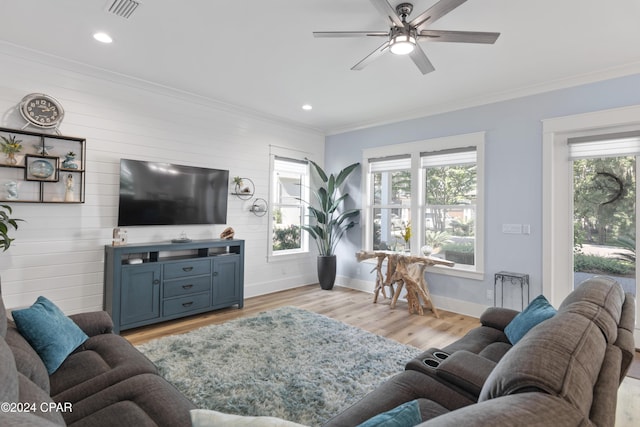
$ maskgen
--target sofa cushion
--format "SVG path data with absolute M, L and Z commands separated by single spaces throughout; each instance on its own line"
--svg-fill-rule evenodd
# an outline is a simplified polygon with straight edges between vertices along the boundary
M 4 339 L 0 339 L 0 402 L 16 402 L 18 399 L 19 388 L 18 387 L 18 375 L 13 354 Z
M 479 401 L 491 399 L 502 396 L 530 391 L 540 391 L 561 397 L 568 401 L 587 416 L 592 403 L 593 387 L 597 380 L 604 358 L 606 343 L 603 335 L 595 324 L 579 314 L 564 312 L 557 315 L 534 328 L 503 357 L 487 379 L 480 394 Z
M 69 354 L 89 337 L 54 304 L 45 297 L 40 296 L 31 307 L 13 311 L 12 315 L 19 331 L 36 351 L 43 361 L 49 374 L 55 372 Z
M 190 410 L 196 408 L 190 401 L 168 382 L 156 374 L 143 374 L 133 376 L 96 393 L 87 396 L 82 401 L 73 403 L 73 412 L 67 412 L 63 413 L 66 423 L 71 427 L 114 427 L 114 419 L 118 420 L 117 426 L 152 426 L 191 427 Z M 58 402 L 63 401 L 53 399 Z
M 614 344 L 622 350 L 622 361 L 619 382 L 622 382 L 627 373 L 630 366 L 634 359 L 636 351 L 635 349 L 636 345 L 634 341 L 635 318 L 636 310 L 635 299 L 632 294 L 627 294 L 624 302 L 619 324 L 618 329 L 618 336 Z
M 608 343 L 613 343 L 617 337 L 617 330 L 622 311 L 622 307 L 625 297 L 622 287 L 614 279 L 606 277 L 597 276 L 588 279 L 579 284 L 565 299 L 559 307 L 559 311 L 570 311 L 578 313 L 594 321 L 602 331 L 606 338 Z
M 538 295 L 526 308 L 526 309 L 513 318 L 513 320 L 505 327 L 504 331 L 507 337 L 512 344 L 516 344 L 530 329 L 555 315 L 556 311 L 543 295 Z
M 0 412 L 0 425 L 4 427 L 58 427 L 59 425 L 48 420 L 29 413 L 4 413 Z
M 87 396 L 98 392 L 116 383 L 138 374 L 147 373 L 156 373 L 158 368 L 125 339 L 118 335 L 112 334 L 104 334 L 91 337 L 69 356 L 55 373 L 50 376 L 51 396 L 57 401 L 77 402 Z
M 479 395 L 483 385 L 489 375 L 496 365 L 496 363 L 479 355 L 463 350 L 454 353 L 441 362 L 436 369 L 436 375 L 446 381 L 459 387 L 475 396 Z
M 598 426 L 611 426 L 615 425 L 617 398 L 617 393 L 611 392 L 618 389 L 620 371 L 622 359 L 622 353 L 620 349 L 610 344 L 606 349 L 605 362 L 603 365 L 597 381 L 594 387 L 594 397 L 589 418 Z
M 9 322 L 7 330 L 6 341 L 15 356 L 17 370 L 31 380 L 45 392 L 49 395 L 50 391 L 49 376 L 46 368 L 41 358 L 19 332 L 13 322 Z
M 6 333 L 7 325 L 7 316 L 6 311 L 3 300 L 1 294 L 0 295 L 0 337 L 4 337 Z
M 451 354 L 459 350 L 466 350 L 476 354 L 480 352 L 489 345 L 495 342 L 509 342 L 503 331 L 487 326 L 480 326 L 469 331 L 465 336 L 449 345 L 441 349 L 450 354 Z
M 534 427 L 567 426 L 593 427 L 589 420 L 575 408 L 561 398 L 541 393 L 524 393 L 515 395 L 505 396 L 462 408 L 437 417 L 418 425 L 417 427 L 458 427 L 462 426 L 485 427 Z
M 28 405 L 28 412 L 50 421 L 58 425 L 64 426 L 66 425 L 60 412 L 48 404 L 54 404 L 54 403 L 50 396 L 39 387 L 22 374 L 18 373 L 19 381 L 19 401 Z
M 488 345 L 481 351 L 477 354 L 483 357 L 496 363 L 498 363 L 502 358 L 512 347 L 511 343 L 500 342 L 496 342 Z
M 379 414 L 360 424 L 358 427 L 389 427 L 414 426 L 422 422 L 422 419 L 419 406 L 417 400 L 412 400 L 401 405 L 386 412 Z

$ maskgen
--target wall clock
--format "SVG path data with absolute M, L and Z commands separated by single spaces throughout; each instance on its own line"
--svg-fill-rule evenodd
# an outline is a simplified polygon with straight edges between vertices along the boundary
M 22 100 L 19 107 L 20 112 L 23 117 L 28 123 L 41 128 L 57 128 L 61 122 L 64 116 L 64 111 L 62 105 L 54 98 L 48 95 L 39 93 L 33 93 L 25 96 Z

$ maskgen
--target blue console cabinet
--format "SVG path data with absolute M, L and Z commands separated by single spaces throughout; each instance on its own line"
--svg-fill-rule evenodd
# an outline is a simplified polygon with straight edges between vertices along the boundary
M 124 330 L 236 305 L 242 309 L 244 294 L 244 240 L 193 240 L 186 243 L 162 243 L 134 244 L 119 246 L 105 245 L 104 298 L 104 309 L 112 316 L 115 334 Z

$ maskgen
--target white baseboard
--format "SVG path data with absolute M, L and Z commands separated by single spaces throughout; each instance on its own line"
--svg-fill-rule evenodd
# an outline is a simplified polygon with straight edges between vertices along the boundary
M 435 295 L 432 295 L 433 301 L 436 307 L 440 309 L 457 313 L 477 318 L 488 308 L 488 306 L 452 298 Z M 336 285 L 361 291 L 371 293 L 373 293 L 375 284 L 372 282 L 340 276 L 336 277 Z
M 299 277 L 298 278 L 286 280 L 277 280 L 248 285 L 250 286 L 245 286 L 244 293 L 244 298 L 248 298 L 277 292 L 285 290 L 297 288 L 305 285 L 303 280 Z M 314 282 L 310 282 L 306 284 L 311 284 Z

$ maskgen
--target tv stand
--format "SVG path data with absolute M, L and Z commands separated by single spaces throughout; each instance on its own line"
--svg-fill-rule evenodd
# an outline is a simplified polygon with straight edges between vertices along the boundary
M 232 306 L 243 307 L 244 284 L 244 240 L 197 240 L 181 243 L 169 243 L 165 242 L 116 246 L 105 245 L 104 294 L 104 309 L 112 316 L 115 334 L 124 330 Z

